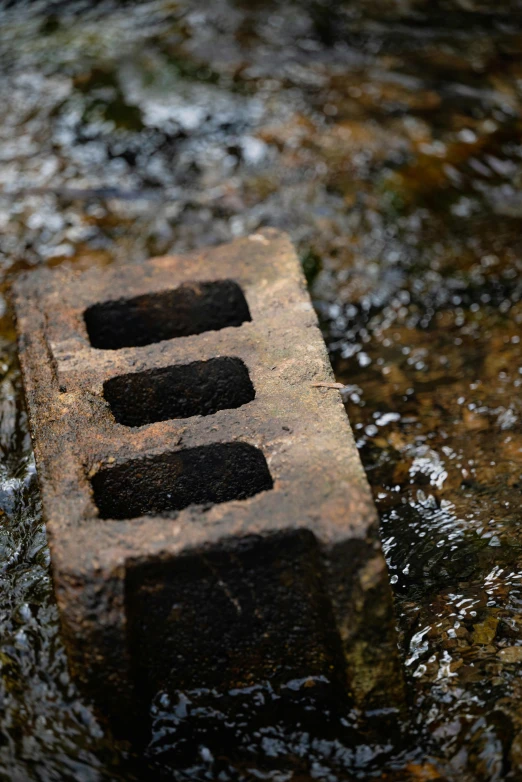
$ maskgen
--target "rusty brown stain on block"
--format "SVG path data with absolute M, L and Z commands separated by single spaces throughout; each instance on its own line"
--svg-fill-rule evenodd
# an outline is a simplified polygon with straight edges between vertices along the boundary
M 376 532 L 376 513 L 340 396 L 334 387 L 330 364 L 296 253 L 285 235 L 268 228 L 249 237 L 182 257 L 156 257 L 144 263 L 78 273 L 61 269 L 35 271 L 18 280 L 13 291 L 22 368 L 52 560 L 54 583 L 71 667 L 115 720 L 122 720 L 147 704 L 161 688 L 242 687 L 261 679 L 280 682 L 293 677 L 329 677 L 340 688 L 350 689 L 349 651 L 365 591 L 382 578 L 384 567 Z

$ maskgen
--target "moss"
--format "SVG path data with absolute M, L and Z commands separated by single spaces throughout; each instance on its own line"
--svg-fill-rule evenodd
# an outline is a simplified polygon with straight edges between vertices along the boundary
M 311 248 L 309 248 L 299 254 L 303 270 L 309 287 L 311 286 L 319 273 L 322 269 L 322 258 Z

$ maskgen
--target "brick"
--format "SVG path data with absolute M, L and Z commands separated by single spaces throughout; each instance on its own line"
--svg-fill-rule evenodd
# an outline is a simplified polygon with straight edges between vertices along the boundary
M 24 382 L 52 560 L 53 577 L 71 669 L 122 732 L 145 713 L 157 692 L 245 686 L 264 680 L 276 686 L 305 677 L 331 681 L 336 690 L 350 690 L 350 645 L 361 623 L 361 594 L 385 572 L 376 532 L 376 513 L 338 390 L 314 385 L 333 382 L 331 367 L 296 254 L 284 234 L 268 229 L 244 239 L 182 257 L 154 258 L 140 264 L 77 272 L 63 269 L 39 270 L 18 279 L 13 291 Z

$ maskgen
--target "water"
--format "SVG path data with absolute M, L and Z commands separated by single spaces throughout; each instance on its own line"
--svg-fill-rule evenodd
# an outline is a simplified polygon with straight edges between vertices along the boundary
M 153 755 L 141 762 L 123 745 L 116 746 L 68 678 L 49 578 L 49 562 L 22 399 L 11 315 L 5 294 L 15 273 L 42 264 L 104 265 L 221 242 L 271 224 L 289 231 L 300 253 L 354 430 L 380 515 L 412 708 L 412 722 L 392 730 L 384 692 L 381 735 L 364 732 L 368 715 L 314 713 L 312 731 L 237 723 L 218 737 L 203 713 L 193 756 L 186 758 L 178 779 L 252 779 L 522 780 L 522 537 L 519 526 L 522 450 L 521 402 L 522 240 L 519 227 L 522 214 L 522 22 L 519 2 L 375 3 L 356 4 L 152 0 L 139 3 L 5 3 L 0 9 L 0 268 L 2 273 L 0 319 L 0 549 L 1 776 L 13 780 L 160 778 Z M 180 717 L 159 703 L 158 721 Z M 251 713 L 259 692 L 234 712 Z M 195 719 L 188 713 L 179 730 L 191 730 Z M 361 666 L 374 666 L 363 650 Z

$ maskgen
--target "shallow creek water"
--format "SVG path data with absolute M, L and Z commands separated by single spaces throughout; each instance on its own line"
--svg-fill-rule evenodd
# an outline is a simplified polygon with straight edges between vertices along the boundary
M 151 0 L 142 3 L 38 2 L 0 3 L 0 306 L 0 667 L 0 778 L 10 780 L 192 779 L 355 780 L 522 780 L 522 534 L 519 525 L 522 481 L 522 233 L 522 7 L 516 2 L 393 2 L 351 3 L 201 0 Z M 195 752 L 167 772 L 114 742 L 69 679 L 50 582 L 49 565 L 6 292 L 15 274 L 40 264 L 88 267 L 182 251 L 243 235 L 267 224 L 288 230 L 298 247 L 348 411 L 380 515 L 412 718 L 377 738 L 363 731 L 364 715 L 311 714 L 312 729 L 298 731 L 281 724 L 250 727 L 239 719 L 217 735 L 184 719 Z M 370 690 L 377 679 L 375 657 L 362 647 L 360 664 Z M 390 705 L 382 693 L 381 717 Z

